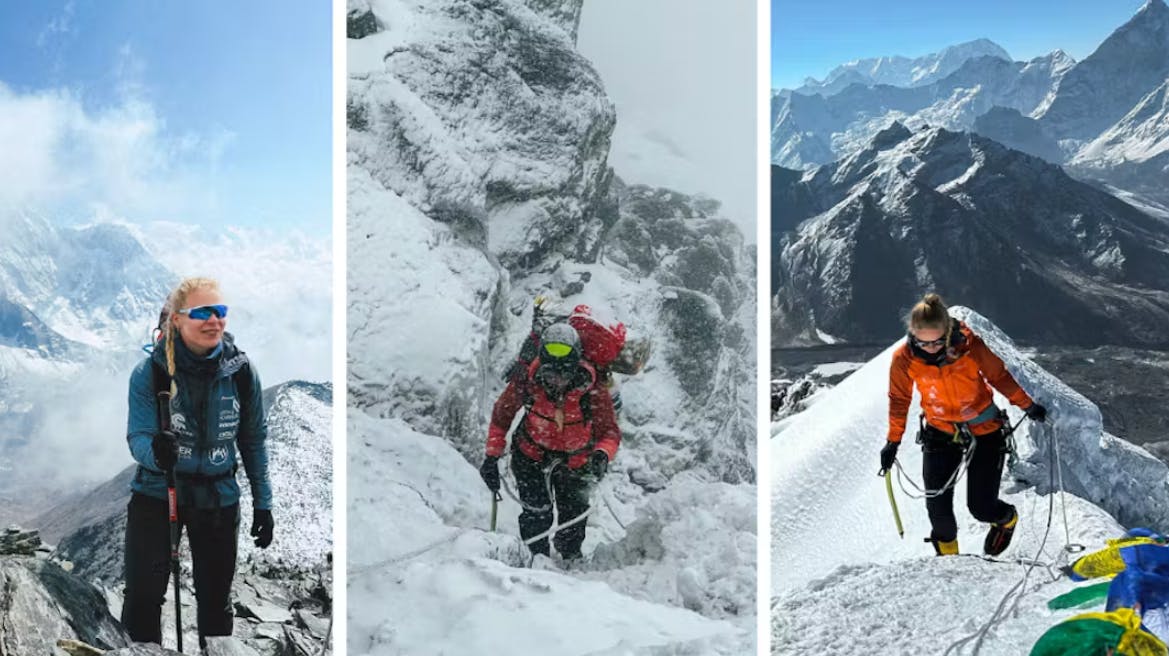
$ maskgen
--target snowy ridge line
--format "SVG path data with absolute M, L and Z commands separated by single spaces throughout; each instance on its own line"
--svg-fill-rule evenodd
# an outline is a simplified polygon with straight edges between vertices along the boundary
M 829 391 L 805 411 L 785 419 L 773 438 L 773 576 L 772 623 L 773 653 L 812 653 L 831 640 L 850 640 L 841 654 L 884 653 L 935 655 L 941 652 L 1006 656 L 1027 652 L 1051 625 L 1082 611 L 1047 609 L 1046 599 L 1078 587 L 1056 569 L 1086 545 L 1101 544 L 1126 530 L 1108 511 L 1112 510 L 1125 524 L 1157 526 L 1164 509 L 1169 468 L 1143 451 L 1104 432 L 1096 406 L 1028 359 L 991 321 L 966 308 L 952 308 L 952 315 L 964 320 L 1002 360 L 1021 386 L 1049 410 L 1046 423 L 1023 422 L 1015 434 L 1019 460 L 1006 469 L 1002 498 L 1017 507 L 1020 517 L 1012 545 L 998 559 L 965 552 L 966 558 L 938 558 L 913 540 L 902 540 L 887 523 L 888 505 L 873 480 L 871 467 L 888 426 L 887 388 L 890 359 L 900 340 Z M 953 496 L 961 543 L 980 542 L 987 527 L 967 513 L 965 486 L 958 485 Z M 919 502 L 902 509 L 906 532 L 912 536 L 929 532 L 927 513 Z M 920 449 L 902 449 L 897 461 L 908 471 L 921 467 Z M 852 617 L 847 628 L 836 624 L 828 636 L 823 617 Z M 1017 578 L 1003 570 L 998 564 L 1019 565 Z M 1011 422 L 1021 421 L 1022 411 L 1009 407 Z M 1064 523 L 1064 538 L 1054 538 L 1058 520 Z M 916 396 L 909 415 L 921 412 Z M 996 403 L 1003 408 L 1006 400 L 996 393 Z

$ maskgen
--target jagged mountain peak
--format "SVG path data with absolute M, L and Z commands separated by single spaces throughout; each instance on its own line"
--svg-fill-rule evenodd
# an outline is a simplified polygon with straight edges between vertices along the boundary
M 1162 0 L 1147 0 L 1136 13 L 1135 16 L 1169 16 L 1169 6 Z
M 974 134 L 931 126 L 884 150 L 866 150 L 815 171 L 811 176 L 772 178 L 786 189 L 773 192 L 773 211 L 791 231 L 773 240 L 777 270 L 775 343 L 793 345 L 816 340 L 817 330 L 851 341 L 865 341 L 897 332 L 890 308 L 927 290 L 959 291 L 1004 314 L 1009 328 L 1028 339 L 1072 343 L 1163 344 L 1166 338 L 1158 325 L 1169 311 L 1169 240 L 1157 220 L 1101 191 L 1071 178 L 1060 167 Z M 1074 320 L 1020 321 L 1042 305 L 1045 316 L 1078 317 Z M 996 290 L 1008 287 L 1020 291 L 1002 297 Z M 1128 319 L 1117 322 L 1122 305 Z
M 1094 138 L 1129 112 L 1136 103 L 1169 76 L 1169 9 L 1162 0 L 1150 0 L 1132 18 L 1112 32 L 1092 53 L 1064 75 L 1041 119 L 1046 127 L 1055 137 L 1082 141 Z
M 900 143 L 911 137 L 913 133 L 900 121 L 895 121 L 886 128 L 877 133 L 873 138 L 871 142 L 871 147 L 876 150 L 880 150 L 885 149 Z

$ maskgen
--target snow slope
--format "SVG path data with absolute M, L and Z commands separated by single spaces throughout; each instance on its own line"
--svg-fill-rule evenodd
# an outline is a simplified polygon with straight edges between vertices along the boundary
M 581 572 L 562 572 L 541 561 L 547 569 L 525 569 L 527 557 L 515 532 L 519 506 L 509 499 L 500 506 L 497 533 L 486 532 L 491 498 L 473 467 L 442 439 L 416 432 L 399 419 L 375 419 L 359 411 L 350 411 L 350 526 L 362 526 L 362 539 L 350 542 L 349 579 L 350 608 L 349 651 L 355 654 L 427 654 L 460 653 L 472 647 L 484 653 L 563 654 L 627 653 L 652 647 L 679 654 L 722 653 L 737 632 L 746 633 L 750 628 L 708 618 L 687 610 L 614 589 L 635 576 L 659 578 L 658 588 L 674 587 L 669 578 L 701 586 L 701 574 L 688 567 L 637 565 Z M 709 553 L 710 560 L 725 570 L 725 554 L 741 558 L 753 549 L 753 504 L 747 494 L 739 499 L 739 551 L 733 554 Z M 641 518 L 644 524 L 655 522 L 659 552 L 662 541 L 690 539 L 701 527 L 688 526 L 676 510 L 661 519 Z M 605 555 L 611 565 L 636 559 L 629 546 Z M 734 581 L 749 588 L 753 576 L 738 576 Z M 386 521 L 386 507 L 395 509 L 391 521 Z M 649 560 L 643 547 L 639 560 Z M 703 498 L 712 498 L 709 490 L 702 490 Z
M 845 616 L 847 639 L 824 653 L 847 654 L 873 653 L 936 654 L 989 619 L 1002 594 L 1023 575 L 1020 567 L 973 558 L 937 559 L 922 540 L 930 531 L 922 503 L 896 490 L 906 537 L 897 536 L 882 480 L 877 477 L 878 453 L 886 435 L 888 367 L 895 344 L 817 400 L 810 408 L 776 426 L 772 441 L 773 653 L 793 653 L 824 644 L 823 618 Z M 1146 452 L 1103 432 L 1099 411 L 1090 402 L 1029 361 L 999 329 L 975 312 L 955 307 L 954 314 L 967 322 L 1004 361 L 1021 385 L 1049 408 L 1048 422 L 1040 425 L 1024 421 L 1016 435 L 1019 461 L 1005 476 L 1005 499 L 1019 508 L 1021 519 L 1014 542 L 1001 559 L 1034 558 L 1043 542 L 1050 497 L 1050 438 L 1057 440 L 1066 490 L 1066 534 L 1062 504 L 1055 498 L 1055 520 L 1039 561 L 1059 562 L 1066 542 L 1094 548 L 1134 524 L 1163 529 L 1169 525 L 1169 468 Z M 1048 612 L 1043 603 L 1073 586 L 1067 581 L 1053 582 L 1048 568 L 1038 567 L 1029 586 L 1042 584 L 1042 591 L 1024 598 L 1017 614 L 993 631 L 982 654 L 1023 654 L 1044 630 L 1073 611 Z M 979 554 L 986 526 L 974 521 L 965 509 L 965 488 L 960 484 L 954 497 L 963 554 Z M 921 455 L 913 441 L 919 408 L 916 397 L 899 460 L 914 481 L 920 481 Z M 1022 413 L 1011 407 L 1012 422 Z

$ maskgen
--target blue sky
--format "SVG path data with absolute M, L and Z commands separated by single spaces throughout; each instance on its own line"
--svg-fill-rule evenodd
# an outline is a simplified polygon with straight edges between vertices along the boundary
M 15 143 L 18 155 L 0 156 L 0 202 L 45 206 L 63 219 L 87 220 L 97 213 L 138 221 L 161 219 L 217 226 L 296 227 L 315 234 L 329 234 L 331 222 L 331 3 L 326 0 L 289 2 L 156 2 L 148 0 L 73 0 L 69 2 L 25 2 L 0 4 L 0 105 L 0 135 Z
M 889 55 L 920 56 L 948 46 L 982 37 L 995 41 L 1019 61 L 1039 56 L 1059 48 L 1079 61 L 1091 53 L 1100 42 L 1141 8 L 1145 0 L 1079 0 L 1014 2 L 1002 0 L 952 2 L 913 0 L 880 3 L 869 0 L 771 0 L 772 88 L 793 88 L 809 76 L 821 79 L 835 66 L 856 59 Z

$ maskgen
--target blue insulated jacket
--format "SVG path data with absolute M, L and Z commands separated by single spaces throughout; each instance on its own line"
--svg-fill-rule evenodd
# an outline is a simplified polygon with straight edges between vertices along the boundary
M 180 505 L 206 508 L 238 504 L 240 491 L 235 475 L 238 454 L 250 482 L 254 509 L 271 509 L 272 495 L 268 474 L 267 431 L 260 379 L 244 353 L 236 348 L 230 334 L 225 333 L 220 347 L 207 357 L 196 356 L 178 339 L 175 344 L 177 395 L 171 400 L 172 428 L 179 442 L 179 458 L 175 467 Z M 161 499 L 166 499 L 166 478 L 152 456 L 153 437 L 160 431 L 154 387 L 154 362 L 162 371 L 166 371 L 165 338 L 157 343 L 152 354 L 135 368 L 130 379 L 127 439 L 131 453 L 138 466 L 130 487 L 134 492 Z M 237 389 L 237 371 L 240 376 L 251 376 L 250 394 L 242 399 L 243 390 Z

